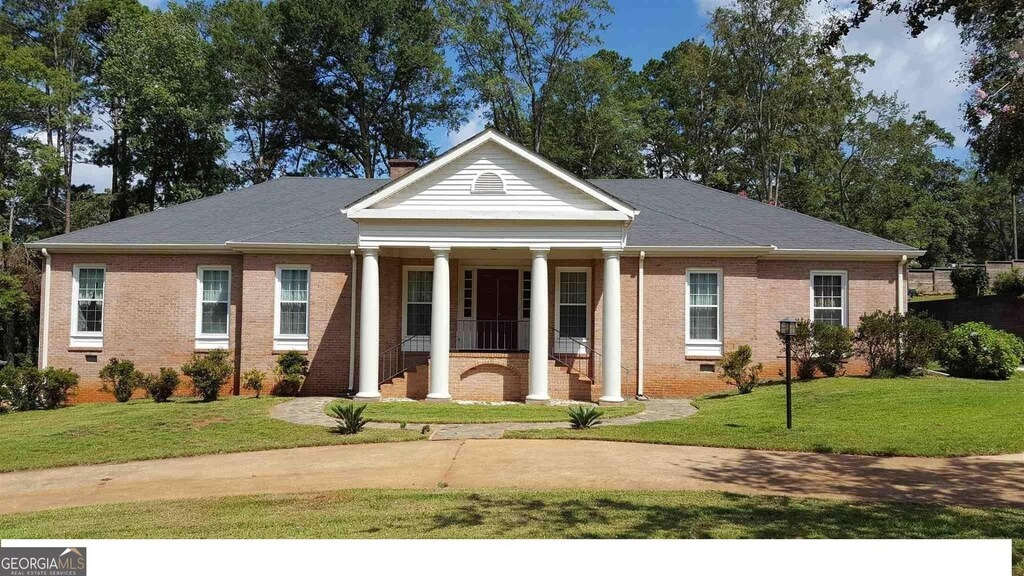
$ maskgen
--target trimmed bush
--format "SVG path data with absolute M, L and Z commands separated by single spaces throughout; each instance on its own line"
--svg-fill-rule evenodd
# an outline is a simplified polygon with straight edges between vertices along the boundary
M 112 392 L 117 402 L 123 403 L 129 401 L 135 388 L 139 386 L 140 375 L 136 370 L 134 363 L 129 360 L 122 360 L 115 357 L 109 360 L 108 364 L 100 370 L 99 375 L 104 383 L 100 390 L 107 392 Z
M 161 368 L 158 375 L 145 375 L 142 380 L 142 385 L 146 390 L 149 396 L 157 403 L 165 402 L 171 397 L 180 383 L 180 378 L 178 372 L 172 368 Z
M 301 389 L 308 371 L 309 361 L 305 355 L 296 351 L 290 351 L 278 356 L 276 371 L 278 380 L 271 392 L 274 396 L 296 396 Z
M 799 380 L 808 380 L 814 377 L 816 369 L 813 344 L 813 334 L 811 324 L 807 319 L 801 319 L 797 321 L 795 334 L 792 338 L 791 347 L 791 356 L 797 367 L 796 375 Z M 784 352 L 787 338 L 781 332 L 777 331 L 777 336 L 782 346 L 782 351 Z
M 853 342 L 854 334 L 849 328 L 839 325 L 820 323 L 814 323 L 811 330 L 813 335 L 812 348 L 815 366 L 827 377 L 834 377 L 841 371 L 844 364 L 853 354 Z
M 981 296 L 987 293 L 989 284 L 989 276 L 985 267 L 975 267 L 959 267 L 952 270 L 950 278 L 955 294 L 957 298 L 972 298 Z
M 61 369 L 50 367 L 42 371 L 42 381 L 40 393 L 41 409 L 53 409 L 66 406 L 78 385 L 79 381 L 78 374 L 68 369 Z
M 1021 297 L 1024 293 L 1024 272 L 1019 268 L 1014 267 L 1009 270 L 998 273 L 993 281 L 993 293 L 1004 296 Z
M 939 350 L 939 359 L 951 375 L 960 377 L 999 380 L 1009 379 L 1013 375 L 1024 356 L 1024 341 L 1010 333 L 995 329 L 982 322 L 970 322 L 958 326 L 949 332 Z
M 266 378 L 266 373 L 261 370 L 253 368 L 245 372 L 242 377 L 244 389 L 254 391 L 256 399 L 260 397 L 261 390 L 263 389 L 263 383 Z
M 602 423 L 599 419 L 603 412 L 592 406 L 576 405 L 568 409 L 569 422 L 572 429 L 587 429 Z
M 937 351 L 945 336 L 945 331 L 938 321 L 925 315 L 909 313 L 905 315 L 895 312 L 877 311 L 861 317 L 855 340 L 855 350 L 867 360 L 869 374 L 873 377 L 886 377 L 910 375 L 923 368 L 932 360 L 936 358 Z
M 741 345 L 736 350 L 726 353 L 717 364 L 721 377 L 737 388 L 740 394 L 750 393 L 759 383 L 759 375 L 763 368 L 762 363 L 752 364 L 752 348 L 748 345 Z
M 0 414 L 11 410 L 20 411 L 39 410 L 59 408 L 66 405 L 78 384 L 79 376 L 71 370 L 52 368 L 41 370 L 31 366 L 17 367 L 9 365 L 0 370 Z
M 356 434 L 362 430 L 368 420 L 361 416 L 366 407 L 366 404 L 343 403 L 331 405 L 331 416 L 337 420 L 337 426 L 336 431 L 341 434 L 349 435 Z
M 227 381 L 234 370 L 229 361 L 229 354 L 227 350 L 215 349 L 204 354 L 194 353 L 188 362 L 182 366 L 182 373 L 191 378 L 195 393 L 205 402 L 213 401 L 217 399 L 220 389 Z

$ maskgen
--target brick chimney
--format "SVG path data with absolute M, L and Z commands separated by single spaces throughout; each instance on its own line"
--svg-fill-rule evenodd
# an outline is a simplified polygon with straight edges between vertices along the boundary
M 397 179 L 417 168 L 419 164 L 417 160 L 398 158 L 388 159 L 389 175 L 391 179 Z

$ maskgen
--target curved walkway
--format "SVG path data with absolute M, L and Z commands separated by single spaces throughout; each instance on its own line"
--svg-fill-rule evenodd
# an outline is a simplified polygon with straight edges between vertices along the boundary
M 443 442 L 410 442 L 316 447 L 74 467 L 0 474 L 0 513 L 6 513 L 117 502 L 208 497 L 247 494 L 309 492 L 361 488 L 464 489 L 514 488 L 525 489 L 706 490 L 804 497 L 934 503 L 998 507 L 1024 507 L 1024 455 L 953 458 L 894 458 L 568 440 L 466 440 Z
M 568 422 L 544 422 L 540 423 L 445 424 L 430 424 L 432 432 L 430 440 L 475 439 L 492 439 L 501 438 L 506 430 L 517 430 L 569 428 Z M 338 399 L 334 397 L 300 397 L 273 407 L 270 412 L 271 417 L 295 424 L 328 426 L 336 426 L 336 421 L 325 413 L 325 408 L 329 403 Z M 637 424 L 643 422 L 678 419 L 688 417 L 696 412 L 696 408 L 687 399 L 661 399 L 644 401 L 645 410 L 635 415 L 605 419 L 601 426 Z M 398 429 L 400 425 L 396 423 L 371 422 L 366 426 L 374 428 Z M 410 423 L 406 426 L 416 429 L 424 425 L 421 423 Z

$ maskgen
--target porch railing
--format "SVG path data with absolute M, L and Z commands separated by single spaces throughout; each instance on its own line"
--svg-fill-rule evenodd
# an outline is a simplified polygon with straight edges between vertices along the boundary
M 549 357 L 557 363 L 589 379 L 594 380 L 594 365 L 601 357 L 600 353 L 587 344 L 584 340 L 563 334 L 551 326 L 549 341 Z
M 529 320 L 457 320 L 455 335 L 455 349 L 462 351 L 526 351 L 529 347 Z

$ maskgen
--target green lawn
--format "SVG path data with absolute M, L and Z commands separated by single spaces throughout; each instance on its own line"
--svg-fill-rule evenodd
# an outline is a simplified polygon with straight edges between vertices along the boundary
M 563 422 L 568 420 L 568 407 L 560 406 L 517 404 L 504 404 L 498 405 L 421 402 L 384 402 L 368 403 L 363 416 L 371 420 L 381 422 L 396 422 L 437 424 L 442 423 L 485 423 L 508 422 Z M 604 419 L 631 415 L 643 411 L 643 403 L 630 401 L 620 406 L 601 407 Z M 350 401 L 340 400 L 331 404 L 340 404 Z M 325 410 L 330 414 L 330 404 Z
M 910 298 L 910 302 L 924 302 L 942 300 L 950 300 L 955 298 L 955 294 L 929 294 L 923 295 L 914 296 Z
M 241 398 L 233 397 L 205 404 L 188 398 L 160 404 L 147 400 L 137 400 L 124 404 L 84 404 L 56 410 L 12 413 L 0 417 L 0 472 L 15 470 L 196 455 L 209 453 L 236 452 L 319 445 L 420 439 L 417 431 L 367 430 L 355 436 L 337 435 L 322 427 L 291 424 L 270 418 L 268 412 L 273 405 L 288 400 L 284 398 Z
M 0 516 L 0 538 L 223 538 L 977 538 L 1020 539 L 1024 534 L 1024 509 L 978 509 L 930 505 L 866 503 L 742 495 L 708 492 L 584 491 L 452 491 L 356 490 L 320 493 L 252 496 L 104 505 Z M 1014 561 L 1019 572 L 1024 561 L 1024 542 L 1014 542 Z
M 794 429 L 785 430 L 785 386 L 772 386 L 756 389 L 752 394 L 709 397 L 697 400 L 698 413 L 687 419 L 598 428 L 581 431 L 563 430 L 507 431 L 506 437 L 529 438 L 572 438 L 801 451 L 895 455 L 946 456 L 1024 452 L 1024 379 L 1019 375 L 1008 381 L 997 382 L 935 377 L 893 379 L 835 378 L 793 384 Z

